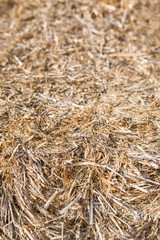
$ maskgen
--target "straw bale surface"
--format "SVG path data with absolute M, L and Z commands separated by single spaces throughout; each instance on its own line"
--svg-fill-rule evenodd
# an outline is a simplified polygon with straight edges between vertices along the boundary
M 123 0 L 119 1 L 77 0 L 18 0 L 8 1 L 0 0 L 0 239 L 27 240 L 47 240 L 51 239 L 66 240 L 78 239 L 83 240 L 113 240 L 123 239 L 156 240 L 160 239 L 159 219 L 160 215 L 160 62 L 160 0 Z

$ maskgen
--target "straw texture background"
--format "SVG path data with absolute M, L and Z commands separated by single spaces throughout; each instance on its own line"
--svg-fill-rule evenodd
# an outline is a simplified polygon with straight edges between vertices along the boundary
M 0 185 L 0 240 L 55 240 L 116 240 L 121 239 L 160 240 L 159 220 L 160 216 L 160 40 L 160 0 L 123 0 L 119 1 L 77 0 L 52 0 L 41 1 L 26 0 L 4 1 L 0 0 L 0 7 Z

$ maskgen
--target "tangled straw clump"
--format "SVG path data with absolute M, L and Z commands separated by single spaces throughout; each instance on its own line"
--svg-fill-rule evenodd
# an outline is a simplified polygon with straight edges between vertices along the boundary
M 159 176 L 160 146 L 160 85 L 159 70 L 160 58 L 159 51 L 160 43 L 159 32 L 160 28 L 159 19 L 159 1 L 98 1 L 86 0 L 67 1 L 63 0 L 49 1 L 0 1 L 1 29 L 0 36 L 0 82 L 1 86 L 0 111 L 0 151 L 1 155 L 0 168 L 0 239 L 25 239 L 37 240 L 62 239 L 66 240 L 73 239 L 116 239 L 148 239 L 152 240 L 160 239 L 159 219 L 160 215 L 160 180 Z

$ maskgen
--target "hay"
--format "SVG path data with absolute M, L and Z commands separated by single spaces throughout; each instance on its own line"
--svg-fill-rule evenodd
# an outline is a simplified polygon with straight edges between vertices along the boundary
M 0 168 L 0 239 L 27 239 L 31 240 L 56 239 L 103 239 L 160 239 L 159 219 L 160 215 L 160 179 L 159 175 L 160 149 L 160 44 L 160 21 L 159 17 L 160 5 L 158 0 L 103 1 L 85 0 L 68 1 L 63 0 L 31 1 L 4 1 L 0 0 L 1 25 L 0 38 L 0 83 L 1 87 L 0 110 L 0 151 L 1 155 Z

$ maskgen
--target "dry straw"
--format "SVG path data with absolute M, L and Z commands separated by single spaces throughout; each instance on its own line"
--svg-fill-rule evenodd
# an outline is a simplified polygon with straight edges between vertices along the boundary
M 142 239 L 156 240 L 160 239 L 159 219 L 160 215 L 160 179 L 159 175 L 160 159 L 160 22 L 159 14 L 160 10 L 159 0 L 102 1 L 90 0 L 53 0 L 40 1 L 26 0 L 4 1 L 0 0 L 0 7 L 0 120 L 0 239 L 41 240 L 57 239 L 66 240 L 74 239 L 95 240 Z

